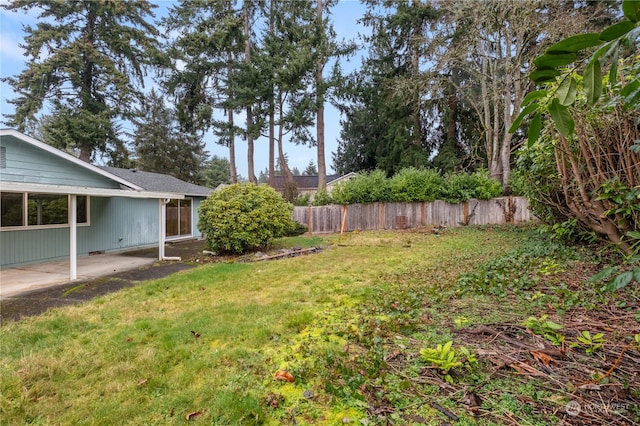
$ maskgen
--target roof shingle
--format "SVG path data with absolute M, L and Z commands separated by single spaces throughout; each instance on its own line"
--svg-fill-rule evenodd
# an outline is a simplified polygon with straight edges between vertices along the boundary
M 169 175 L 157 173 L 141 171 L 133 169 L 126 169 L 104 166 L 99 168 L 139 186 L 148 191 L 169 192 L 191 196 L 200 196 L 207 197 L 213 190 L 210 188 L 186 182 Z

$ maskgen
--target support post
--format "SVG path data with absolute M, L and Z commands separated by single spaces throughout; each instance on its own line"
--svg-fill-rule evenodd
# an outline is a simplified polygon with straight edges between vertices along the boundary
M 159 199 L 159 210 L 160 208 L 159 217 L 160 215 L 159 224 L 159 260 L 174 261 L 181 261 L 181 257 L 166 257 L 165 254 L 166 227 L 166 206 L 170 201 L 170 199 Z
M 70 280 L 74 280 L 77 279 L 77 196 L 74 194 L 69 194 L 69 200 L 68 219 L 69 225 L 70 257 Z

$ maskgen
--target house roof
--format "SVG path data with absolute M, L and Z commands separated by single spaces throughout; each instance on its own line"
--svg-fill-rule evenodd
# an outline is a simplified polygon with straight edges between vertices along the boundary
M 186 182 L 169 175 L 151 172 L 141 171 L 134 169 L 126 169 L 104 166 L 100 168 L 109 173 L 126 180 L 148 191 L 169 192 L 182 194 L 190 196 L 200 196 L 207 197 L 213 190 L 210 188 Z
M 54 147 L 22 133 L 14 129 L 0 129 L 0 137 L 12 137 L 18 139 L 23 142 L 31 145 L 79 166 L 92 172 L 106 177 L 133 190 L 140 190 L 144 189 L 131 182 L 128 182 L 120 177 L 111 175 L 100 168 L 71 155 Z
M 293 180 L 298 188 L 299 189 L 317 189 L 318 185 L 318 175 L 314 176 L 293 176 Z M 283 189 L 285 184 L 287 180 L 285 176 L 277 175 L 279 176 L 274 176 L 274 188 L 278 190 Z M 328 184 L 335 180 L 340 178 L 340 175 L 327 175 L 326 179 Z
M 140 186 L 117 175 L 110 173 L 102 168 L 83 161 L 67 153 L 13 129 L 0 129 L 0 139 L 13 139 L 32 146 L 60 158 L 95 174 L 105 177 L 119 185 L 120 189 L 89 186 L 66 185 L 46 183 L 35 183 L 0 179 L 2 190 L 12 192 L 35 192 L 42 193 L 88 195 L 111 197 L 148 198 L 164 199 L 169 198 L 183 198 L 184 194 L 171 192 L 165 188 L 156 191 L 146 190 Z

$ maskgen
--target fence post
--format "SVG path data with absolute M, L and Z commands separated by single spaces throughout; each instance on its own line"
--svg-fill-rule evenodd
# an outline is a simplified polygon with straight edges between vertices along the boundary
M 343 234 L 345 229 L 346 224 L 347 208 L 347 204 L 343 205 L 343 212 L 341 228 L 340 234 Z
M 468 214 L 469 216 L 468 207 L 468 201 L 464 201 L 463 204 L 463 222 L 466 226 L 469 222 L 469 221 Z
M 423 201 L 421 204 L 421 226 L 426 226 L 426 203 Z
M 309 234 L 311 234 L 313 233 L 312 226 L 312 210 L 311 206 L 308 206 L 308 230 Z
M 380 203 L 381 219 L 380 227 L 383 231 L 385 228 L 385 203 L 383 202 Z

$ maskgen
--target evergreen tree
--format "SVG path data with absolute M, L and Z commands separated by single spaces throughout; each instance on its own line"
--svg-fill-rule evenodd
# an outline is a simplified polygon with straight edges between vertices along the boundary
M 263 35 L 260 53 L 254 63 L 260 74 L 264 79 L 265 97 L 262 111 L 268 118 L 270 153 L 274 153 L 273 146 L 277 144 L 279 160 L 278 164 L 287 180 L 292 180 L 292 173 L 285 160 L 284 137 L 288 134 L 293 143 L 308 143 L 313 139 L 308 129 L 313 123 L 313 114 L 315 110 L 312 97 L 308 90 L 312 87 L 314 67 L 312 49 L 315 12 L 310 0 L 298 1 L 288 1 L 274 0 L 266 4 L 262 12 L 268 23 L 268 31 Z
M 421 63 L 425 49 L 429 46 L 425 38 L 426 28 L 439 15 L 430 5 L 415 1 L 408 3 L 401 2 L 388 7 L 389 2 L 378 0 L 367 0 L 368 9 L 363 22 L 372 29 L 372 35 L 365 39 L 369 45 L 369 56 L 363 64 L 363 68 L 352 74 L 347 80 L 341 91 L 343 104 L 338 106 L 345 117 L 338 149 L 334 156 L 334 168 L 340 173 L 362 170 L 382 169 L 389 175 L 402 168 L 411 166 L 421 167 L 426 165 L 431 152 L 426 135 L 427 124 L 424 119 L 423 108 L 424 88 L 420 85 L 422 72 Z
M 308 176 L 314 176 L 318 175 L 318 171 L 312 159 L 309 163 L 303 172 L 303 175 Z
M 197 135 L 190 134 L 181 129 L 176 118 L 176 113 L 165 105 L 164 98 L 153 89 L 140 108 L 137 116 L 133 121 L 135 127 L 133 143 L 137 160 L 137 166 L 140 170 L 168 174 L 188 182 L 199 183 L 201 166 L 206 157 L 204 144 Z
M 229 161 L 225 158 L 221 158 L 214 155 L 211 159 L 204 163 L 201 169 L 200 177 L 203 185 L 214 189 L 221 184 L 230 184 Z
M 48 141 L 59 148 L 77 151 L 81 160 L 90 161 L 96 153 L 107 154 L 124 149 L 118 138 L 119 128 L 115 123 L 116 118 L 129 118 L 132 107 L 140 97 L 146 66 L 161 59 L 158 50 L 160 33 L 146 18 L 153 17 L 152 5 L 148 0 L 115 2 L 104 0 L 80 1 L 16 0 L 1 6 L 8 11 L 21 11 L 38 10 L 40 22 L 34 27 L 26 25 L 25 54 L 28 58 L 26 69 L 18 76 L 5 79 L 20 96 L 8 102 L 16 106 L 15 114 L 7 116 L 8 124 L 22 131 L 33 131 L 37 126 L 39 111 L 49 108 L 53 114 L 44 124 L 51 127 Z
M 169 16 L 162 21 L 167 31 L 175 31 L 179 33 L 170 46 L 168 52 L 173 64 L 164 82 L 167 89 L 176 101 L 178 120 L 185 131 L 204 133 L 211 129 L 218 138 L 217 143 L 229 148 L 229 173 L 232 184 L 238 181 L 235 158 L 235 136 L 247 132 L 235 124 L 234 116 L 240 109 L 237 100 L 238 95 L 234 87 L 233 80 L 241 67 L 245 41 L 243 16 L 240 8 L 234 0 L 219 1 L 215 0 L 183 0 L 176 6 L 170 9 Z M 225 120 L 216 119 L 215 111 L 220 111 L 226 116 Z

